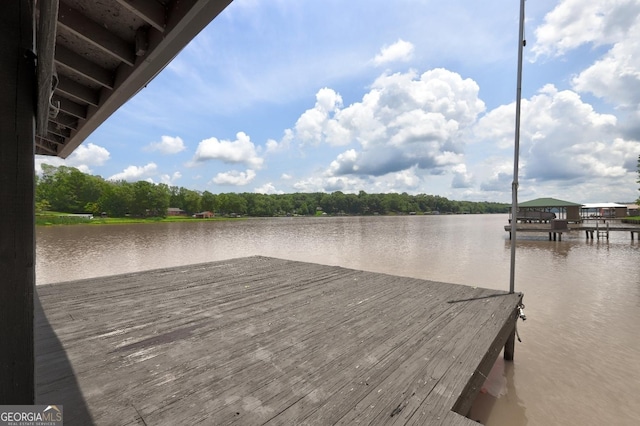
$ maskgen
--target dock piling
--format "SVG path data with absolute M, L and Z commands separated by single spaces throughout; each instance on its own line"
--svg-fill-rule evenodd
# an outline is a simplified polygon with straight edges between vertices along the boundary
M 524 233 L 537 233 L 541 234 L 548 233 L 548 241 L 562 241 L 562 234 L 566 232 L 570 234 L 574 231 L 579 232 L 585 231 L 585 238 L 589 240 L 604 238 L 609 239 L 610 233 L 615 232 L 630 232 L 632 241 L 635 241 L 636 233 L 640 240 L 640 227 L 631 224 L 613 225 L 607 222 L 604 227 L 600 226 L 599 222 L 595 222 L 597 226 L 593 227 L 588 225 L 575 225 L 570 228 L 549 228 L 541 224 L 521 224 L 516 231 Z M 513 237 L 511 225 L 506 225 L 504 228 L 509 234 L 510 241 Z
M 513 330 L 509 335 L 504 347 L 504 359 L 508 361 L 513 361 L 514 359 L 515 343 L 515 325 Z

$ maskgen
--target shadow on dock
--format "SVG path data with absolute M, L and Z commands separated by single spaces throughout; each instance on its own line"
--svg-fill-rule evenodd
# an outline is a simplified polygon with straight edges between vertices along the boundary
M 463 299 L 451 300 L 447 301 L 447 303 L 457 303 L 473 301 L 492 298 L 499 297 L 506 297 L 509 295 L 507 294 L 493 294 L 491 295 L 481 296 L 470 298 Z
M 36 361 L 35 370 L 36 392 L 36 405 L 62 405 L 63 407 L 65 425 L 93 425 L 94 422 L 89 412 L 88 406 L 77 381 L 73 367 L 60 340 L 51 325 L 43 309 L 37 289 L 34 299 L 35 331 L 35 351 Z

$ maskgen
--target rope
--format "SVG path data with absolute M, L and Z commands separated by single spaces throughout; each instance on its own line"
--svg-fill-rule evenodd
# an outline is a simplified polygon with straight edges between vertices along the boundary
M 517 306 L 516 320 L 515 325 L 515 333 L 517 338 L 519 342 L 523 342 L 522 341 L 519 335 L 517 327 L 518 319 L 522 319 L 524 322 L 526 319 L 526 314 L 525 316 L 524 311 L 525 305 L 521 303 Z
M 58 100 L 56 105 L 53 104 L 52 98 L 57 87 L 59 82 L 58 75 L 54 65 L 54 68 L 52 78 L 52 88 L 49 95 L 49 113 L 48 111 L 49 118 L 56 118 L 60 110 L 60 103 Z

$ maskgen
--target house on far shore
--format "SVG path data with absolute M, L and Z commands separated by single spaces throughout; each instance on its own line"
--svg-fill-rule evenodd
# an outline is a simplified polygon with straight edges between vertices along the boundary
M 192 216 L 195 218 L 212 218 L 214 217 L 214 213 L 210 211 L 205 211 L 197 213 L 196 213 Z
M 582 214 L 583 218 L 623 218 L 627 217 L 628 208 L 627 205 L 612 203 L 589 203 L 582 206 Z
M 517 221 L 524 222 L 540 222 L 545 223 L 555 219 L 560 219 L 577 223 L 582 221 L 580 213 L 581 204 L 552 198 L 540 198 L 520 203 L 518 203 Z M 511 216 L 509 220 L 511 223 Z
M 186 212 L 183 210 L 179 208 L 175 207 L 171 207 L 167 208 L 167 216 L 186 216 Z
M 640 206 L 635 204 L 630 204 L 632 205 L 627 205 L 627 212 L 629 216 L 640 216 Z

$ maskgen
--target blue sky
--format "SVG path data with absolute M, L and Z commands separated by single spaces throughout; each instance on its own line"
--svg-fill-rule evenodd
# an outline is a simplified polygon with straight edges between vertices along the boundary
M 513 165 L 519 1 L 415 0 L 378 1 L 235 0 L 169 64 L 167 68 L 110 118 L 65 160 L 37 156 L 36 163 L 72 166 L 107 179 L 146 180 L 203 191 L 280 193 L 332 191 L 381 193 L 400 192 L 434 194 L 457 200 L 510 201 Z M 520 200 L 551 196 L 578 202 L 627 202 L 638 198 L 637 161 L 640 150 L 640 24 L 640 3 L 636 0 L 528 0 L 526 14 L 520 168 Z

